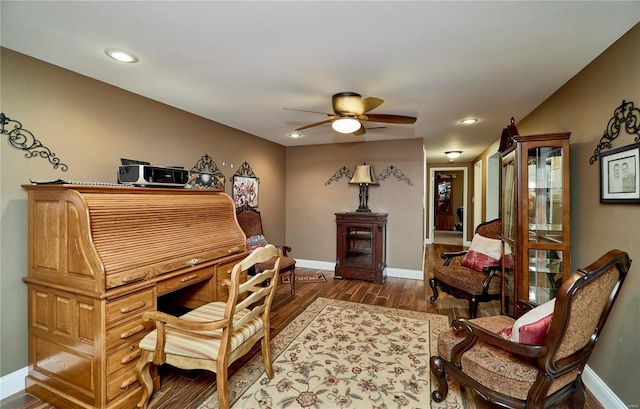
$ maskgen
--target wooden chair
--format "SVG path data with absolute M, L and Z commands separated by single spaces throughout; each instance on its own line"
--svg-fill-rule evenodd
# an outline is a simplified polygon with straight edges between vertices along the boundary
M 237 212 L 237 218 L 238 222 L 248 239 L 252 237 L 263 236 L 263 232 L 261 215 L 259 211 L 252 209 L 247 209 Z M 276 245 L 282 252 L 280 268 L 280 274 L 284 274 L 290 272 L 290 291 L 291 295 L 295 295 L 295 272 L 296 260 L 288 256 L 288 254 L 292 249 L 288 246 Z M 265 269 L 269 269 L 273 268 L 273 260 L 263 263 L 259 263 L 255 268 L 255 272 L 260 272 Z M 252 270 L 250 274 L 254 273 Z
M 531 409 L 556 407 L 568 400 L 570 408 L 583 408 L 586 397 L 581 375 L 597 341 L 626 276 L 631 263 L 627 253 L 613 249 L 587 267 L 578 271 L 562 284 L 555 301 L 550 302 L 550 323 L 540 327 L 541 320 L 531 325 L 541 336 L 539 345 L 529 345 L 504 338 L 504 330 L 516 331 L 513 318 L 504 316 L 493 316 L 470 320 L 462 319 L 453 321 L 452 328 L 440 334 L 438 340 L 438 355 L 430 358 L 431 371 L 438 381 L 438 389 L 432 393 L 432 399 L 437 402 L 444 400 L 448 392 L 447 376 L 464 386 L 472 389 L 489 401 L 501 407 Z M 531 304 L 519 302 L 518 307 L 522 310 L 531 309 Z M 528 311 L 519 321 L 534 311 Z
M 459 299 L 466 299 L 469 303 L 469 318 L 476 318 L 479 302 L 484 302 L 501 299 L 501 278 L 499 273 L 501 269 L 498 264 L 488 265 L 479 271 L 457 264 L 451 265 L 452 259 L 465 257 L 468 251 L 442 253 L 440 257 L 445 260 L 443 266 L 434 266 L 433 271 L 433 277 L 428 281 L 434 295 L 429 298 L 434 303 L 438 297 L 438 286 L 445 292 Z M 490 239 L 499 240 L 502 233 L 501 219 L 495 219 L 478 225 L 475 230 L 476 234 Z M 497 247 L 501 244 L 496 242 Z
M 137 376 L 143 390 L 142 397 L 138 404 L 138 408 L 146 408 L 153 389 L 153 381 L 150 370 L 150 364 L 161 365 L 165 363 L 183 369 L 203 369 L 215 372 L 220 408 L 229 409 L 228 382 L 228 367 L 235 361 L 249 352 L 253 345 L 260 341 L 262 354 L 267 375 L 272 379 L 273 373 L 270 350 L 270 324 L 269 317 L 271 305 L 275 292 L 281 256 L 279 251 L 273 244 L 255 250 L 233 268 L 230 279 L 225 279 L 225 283 L 231 286 L 228 302 L 212 302 L 178 317 L 155 311 L 144 313 L 143 319 L 155 321 L 156 329 L 144 337 L 140 344 L 141 354 L 137 367 Z M 241 273 L 257 263 L 262 263 L 274 259 L 274 268 L 264 270 L 242 283 L 240 281 Z M 268 280 L 270 284 L 266 287 L 261 284 Z

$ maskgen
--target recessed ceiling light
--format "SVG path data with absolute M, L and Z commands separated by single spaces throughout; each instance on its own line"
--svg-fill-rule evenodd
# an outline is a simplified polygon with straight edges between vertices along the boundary
M 460 121 L 461 123 L 466 124 L 472 124 L 477 122 L 478 120 L 479 119 L 472 118 L 468 118 Z
M 105 54 L 111 58 L 121 62 L 128 63 L 135 63 L 139 61 L 138 57 L 132 53 L 125 50 L 114 48 L 105 48 Z

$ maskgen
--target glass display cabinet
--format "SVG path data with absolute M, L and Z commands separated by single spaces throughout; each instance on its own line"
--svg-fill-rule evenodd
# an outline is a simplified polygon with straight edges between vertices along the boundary
M 337 232 L 335 278 L 352 278 L 372 281 L 376 283 L 384 283 L 386 276 L 386 233 L 387 213 L 361 213 L 355 212 L 353 213 L 336 213 L 336 228 Z
M 521 313 L 515 309 L 516 300 L 523 300 L 541 304 L 553 298 L 563 280 L 567 279 L 571 272 L 570 257 L 569 192 L 569 133 L 522 136 L 511 136 L 502 153 L 502 202 L 501 215 L 503 223 L 503 284 L 502 313 L 518 318 Z

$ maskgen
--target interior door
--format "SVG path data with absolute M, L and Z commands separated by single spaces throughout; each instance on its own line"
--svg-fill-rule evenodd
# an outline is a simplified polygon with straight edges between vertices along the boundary
M 452 204 L 453 196 L 453 179 L 449 177 L 441 177 L 437 176 L 435 187 L 436 188 L 435 197 L 435 230 L 454 230 L 453 202 Z

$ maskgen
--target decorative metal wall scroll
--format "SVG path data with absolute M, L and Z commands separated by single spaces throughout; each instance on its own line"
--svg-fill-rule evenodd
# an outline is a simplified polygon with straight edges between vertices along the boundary
M 188 186 L 192 188 L 224 190 L 226 177 L 217 166 L 216 163 L 206 153 L 190 170 L 190 176 Z
M 334 175 L 325 182 L 325 186 L 327 186 L 333 182 L 336 182 L 343 178 L 345 178 L 349 180 L 353 177 L 353 171 L 345 166 L 343 166 L 335 172 Z
M 254 173 L 251 167 L 247 162 L 243 162 L 231 179 L 232 183 L 232 195 L 237 209 L 258 208 L 259 190 L 259 180 Z
M 65 164 L 60 162 L 60 160 L 50 149 L 45 146 L 29 131 L 23 128 L 21 122 L 6 117 L 4 113 L 0 113 L 0 134 L 4 134 L 8 135 L 8 143 L 15 148 L 26 151 L 25 156 L 27 158 L 41 157 L 47 159 L 52 165 L 55 170 L 59 168 L 63 171 L 67 171 L 69 167 Z M 13 129 L 4 128 L 8 125 L 13 122 Z
M 612 148 L 612 141 L 618 137 L 623 124 L 625 131 L 631 135 L 636 135 L 635 140 L 636 144 L 640 142 L 640 110 L 634 107 L 634 103 L 623 100 L 621 105 L 614 110 L 614 116 L 609 120 L 606 131 L 605 129 L 599 143 L 589 161 L 591 165 L 597 161 L 603 150 Z
M 391 176 L 395 177 L 398 181 L 402 181 L 406 182 L 409 186 L 413 186 L 414 184 L 401 170 L 393 165 L 390 165 L 381 172 L 377 177 L 379 181 L 384 181 Z M 353 176 L 353 171 L 345 166 L 343 166 L 335 172 L 334 175 L 325 182 L 325 186 L 327 186 L 333 182 L 336 182 L 343 178 L 347 179 L 348 182 Z
M 395 177 L 398 181 L 402 181 L 406 182 L 409 186 L 413 186 L 414 184 L 400 169 L 392 165 L 390 165 L 380 173 L 377 177 L 379 181 L 384 181 L 391 176 Z

